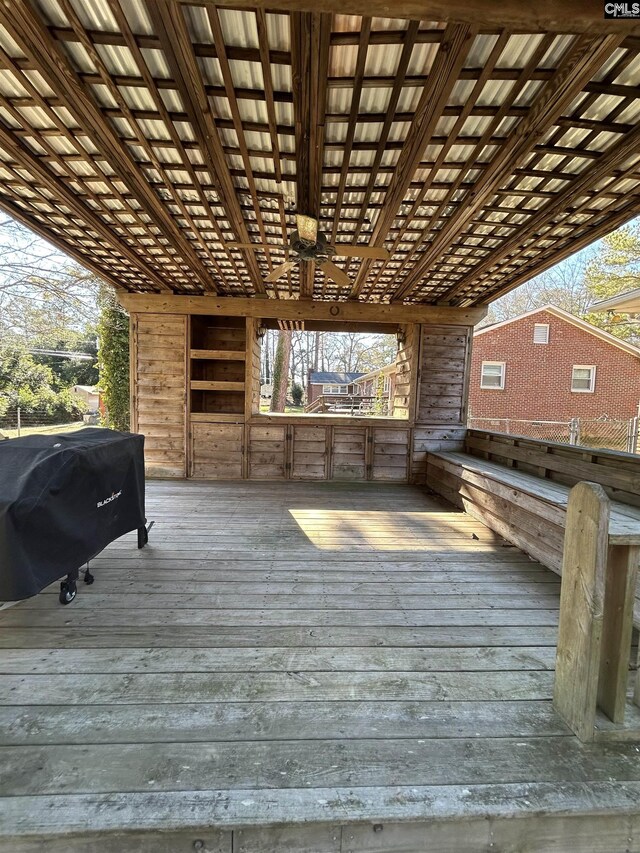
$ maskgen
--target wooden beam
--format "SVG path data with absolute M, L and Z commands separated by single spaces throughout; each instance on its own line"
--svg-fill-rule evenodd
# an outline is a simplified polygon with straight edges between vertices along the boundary
M 308 13 L 291 15 L 290 27 L 293 105 L 296 147 L 296 208 L 298 212 L 316 218 L 319 212 L 324 142 L 324 119 L 326 108 L 327 82 L 331 16 Z M 313 294 L 315 264 L 302 264 L 299 273 L 300 294 L 304 298 L 311 298 Z
M 204 289 L 211 289 L 210 273 L 203 266 L 200 258 L 182 230 L 178 226 L 131 156 L 130 152 L 101 112 L 89 87 L 84 84 L 60 48 L 60 44 L 51 36 L 42 19 L 25 0 L 18 0 L 9 7 L 0 5 L 0 20 L 49 84 L 64 101 L 66 107 L 71 112 L 118 177 L 129 187 L 152 220 L 189 265 L 192 273 Z M 112 244 L 117 245 L 117 238 L 112 237 Z
M 402 51 L 395 75 L 394 84 L 390 95 L 386 113 L 377 115 L 382 126 L 378 142 L 375 146 L 376 153 L 369 174 L 366 188 L 363 195 L 362 203 L 357 206 L 359 210 L 356 229 L 353 234 L 353 242 L 357 243 L 362 226 L 367 220 L 367 212 L 370 208 L 370 199 L 375 187 L 376 178 L 380 170 L 385 151 L 389 149 L 389 137 L 393 123 L 402 121 L 396 111 L 411 57 L 420 32 L 420 22 L 412 21 L 403 33 Z M 342 214 L 345 204 L 339 192 L 335 215 L 335 222 L 344 221 Z M 364 116 L 356 115 L 357 121 L 362 122 Z M 411 123 L 414 114 L 409 114 L 407 120 Z M 373 42 L 369 33 L 369 43 Z M 348 122 L 351 123 L 351 115 Z M 347 271 L 350 262 L 346 266 Z
M 165 184 L 208 258 L 212 261 L 221 282 L 225 283 L 226 277 L 215 251 L 211 250 L 210 242 L 201 234 L 195 224 L 196 218 L 185 203 L 179 190 L 184 190 L 190 194 L 196 192 L 205 211 L 206 229 L 212 228 L 220 242 L 224 244 L 224 237 L 203 182 L 200 178 L 196 164 L 192 163 L 187 150 L 187 144 L 178 131 L 177 124 L 171 117 L 170 112 L 165 105 L 158 85 L 159 81 L 153 76 L 147 63 L 147 58 L 140 47 L 118 0 L 108 0 L 112 13 L 141 74 L 141 81 L 152 97 L 158 111 L 160 120 L 166 128 L 171 138 L 164 143 L 178 151 L 184 169 L 189 177 L 189 181 L 181 185 L 165 173 Z M 160 158 L 156 150 L 158 146 L 145 134 L 134 128 L 134 139 L 142 134 L 144 150 L 151 148 L 151 163 Z M 227 257 L 238 280 L 242 282 L 242 274 L 232 253 L 227 251 Z M 164 169 L 175 170 L 175 163 L 171 161 L 160 163 L 159 175 Z M 202 164 L 205 182 L 209 175 L 206 164 Z M 199 150 L 198 142 L 191 142 L 192 150 Z M 110 74 L 110 81 L 115 84 L 114 76 Z M 137 122 L 130 122 L 133 128 Z
M 549 128 L 583 89 L 585 85 L 617 48 L 624 36 L 585 36 L 578 38 L 553 77 L 543 88 L 532 104 L 528 115 L 507 139 L 474 185 L 472 190 L 458 202 L 455 213 L 448 219 L 393 297 L 396 300 L 402 300 L 426 275 L 443 254 L 462 234 L 470 221 L 523 161 Z M 441 300 L 448 301 L 446 293 Z
M 599 158 L 592 167 L 574 178 L 561 192 L 556 194 L 554 200 L 533 215 L 526 223 L 523 229 L 518 228 L 514 236 L 505 242 L 473 268 L 471 272 L 448 291 L 446 296 L 447 300 L 452 300 L 468 287 L 472 286 L 483 273 L 487 272 L 518 250 L 523 244 L 538 236 L 540 230 L 551 223 L 555 223 L 560 216 L 570 214 L 572 206 L 579 197 L 592 191 L 595 186 L 640 149 L 640 125 L 629 132 L 613 147 Z
M 613 212 L 605 210 L 601 212 L 602 218 L 597 226 L 591 226 L 587 232 L 571 238 L 567 244 L 560 249 L 552 247 L 544 257 L 536 264 L 527 267 L 524 271 L 509 279 L 507 283 L 497 285 L 493 288 L 483 289 L 481 295 L 467 296 L 458 300 L 459 305 L 475 305 L 479 299 L 484 303 L 491 302 L 507 293 L 594 242 L 626 224 L 640 214 L 640 191 L 637 190 L 624 198 L 626 202 L 623 207 Z
M 156 29 L 159 33 L 164 53 L 195 134 L 207 158 L 220 200 L 239 242 L 250 242 L 250 238 L 225 157 L 209 100 L 193 49 L 183 12 L 178 5 L 170 0 L 158 0 L 147 7 Z M 266 290 L 258 264 L 252 250 L 242 252 L 256 292 L 264 294 Z
M 463 0 L 454 4 L 444 0 L 385 0 L 298 0 L 201 0 L 202 5 L 230 6 L 236 8 L 260 8 L 296 12 L 316 11 L 352 15 L 401 18 L 420 20 L 457 22 L 483 28 L 512 28 L 529 33 L 542 32 L 620 34 L 627 36 L 640 36 L 640 20 L 604 20 L 603 3 L 598 0 L 567 0 L 563 3 L 553 0 L 538 0 L 534 3 L 525 3 L 520 0 Z M 191 3 L 193 0 L 178 0 L 182 3 Z
M 0 195 L 0 208 L 13 218 L 67 255 L 75 260 L 85 268 L 117 289 L 126 292 L 124 285 L 109 272 L 102 269 L 83 254 L 67 244 L 65 240 L 48 230 L 40 223 L 29 215 L 16 204 L 6 197 Z
M 436 137 L 432 137 L 432 143 L 440 148 L 428 173 L 408 212 L 405 210 L 404 219 L 396 233 L 394 228 L 394 239 L 390 251 L 392 256 L 396 254 L 430 191 L 436 189 L 436 177 L 446 161 L 451 169 L 450 150 L 457 142 L 473 107 L 477 102 L 511 35 L 510 31 L 504 30 L 499 35 L 485 60 L 484 68 L 478 76 L 446 138 L 440 143 L 435 142 Z M 469 163 L 465 163 L 459 171 L 458 177 L 444 188 L 446 192 L 433 209 L 426 226 L 418 231 L 419 237 L 417 241 L 413 241 L 409 251 L 404 253 L 403 262 L 395 271 L 396 276 L 400 276 L 407 259 L 412 258 L 423 241 L 431 234 L 443 211 L 448 209 L 451 199 L 457 195 L 469 172 Z M 386 265 L 381 265 L 373 282 L 369 282 L 369 287 L 376 288 L 386 269 Z M 540 54 L 547 39 L 540 39 L 541 44 L 528 61 L 527 66 L 535 62 L 535 57 Z M 387 284 L 383 292 L 385 297 L 397 286 L 393 277 Z M 492 126 L 499 127 L 503 113 L 498 111 Z M 475 167 L 477 158 L 473 157 L 468 158 Z M 490 124 L 485 135 L 492 133 Z M 508 105 L 503 103 L 502 110 L 506 110 Z M 510 100 L 515 96 L 510 92 Z
M 0 146 L 42 186 L 53 195 L 55 201 L 45 198 L 51 204 L 62 202 L 69 210 L 95 232 L 110 246 L 160 290 L 170 290 L 169 286 L 158 273 L 125 242 L 118 239 L 109 226 L 100 217 L 84 204 L 82 200 L 40 162 L 39 158 L 16 137 L 0 124 Z
M 336 144 L 336 149 L 342 151 L 342 161 L 339 182 L 337 190 L 332 232 L 329 243 L 334 244 L 337 237 L 345 188 L 348 178 L 351 155 L 354 148 L 354 141 L 358 120 L 362 86 L 368 51 L 371 28 L 371 18 L 363 18 L 361 24 L 359 35 L 357 56 L 354 73 L 352 80 L 352 94 L 346 136 L 344 140 Z M 375 180 L 375 164 L 374 162 L 369 180 L 370 183 Z M 404 52 L 410 55 L 413 45 L 408 42 Z M 378 144 L 373 144 L 373 150 L 384 147 Z M 390 114 L 394 115 L 389 104 Z M 357 239 L 357 233 L 354 237 L 354 243 Z
M 377 304 L 369 303 L 317 301 L 307 300 L 285 300 L 206 296 L 195 297 L 134 294 L 118 294 L 118 298 L 124 308 L 131 313 L 145 313 L 190 314 L 256 317 L 287 320 L 316 320 L 342 322 L 413 323 L 425 323 L 473 326 L 486 316 L 487 306 L 478 306 L 464 309 L 445 306 Z
M 458 78 L 473 40 L 474 31 L 468 25 L 450 25 L 445 30 L 409 131 L 384 198 L 384 206 L 372 233 L 370 245 L 382 245 L 404 200 L 408 188 L 426 148 L 430 142 L 443 109 Z M 362 290 L 367 278 L 371 262 L 365 259 L 361 265 L 351 293 L 351 298 L 356 299 Z

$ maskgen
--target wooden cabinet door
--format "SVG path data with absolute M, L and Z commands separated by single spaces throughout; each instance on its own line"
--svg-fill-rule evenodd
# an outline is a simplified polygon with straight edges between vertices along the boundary
M 240 424 L 216 423 L 192 423 L 191 430 L 191 458 L 190 473 L 193 478 L 212 479 L 243 479 L 243 459 L 244 425 Z
M 285 479 L 286 472 L 287 425 L 266 425 L 264 426 L 250 426 L 249 431 L 248 454 L 249 452 L 248 471 L 249 479 Z
M 336 480 L 367 480 L 367 463 L 366 459 L 367 441 L 367 427 L 333 427 L 331 479 Z
M 323 426 L 302 426 L 294 425 L 292 437 L 292 458 L 291 477 L 296 479 L 323 480 L 327 478 L 327 432 L 330 428 Z
M 372 432 L 372 479 L 380 481 L 396 481 L 405 482 L 408 478 L 409 429 L 383 428 L 373 427 Z

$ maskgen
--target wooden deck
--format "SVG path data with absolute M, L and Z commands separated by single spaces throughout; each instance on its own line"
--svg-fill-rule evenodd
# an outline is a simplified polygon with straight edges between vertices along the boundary
M 640 743 L 580 744 L 551 709 L 560 579 L 496 537 L 480 524 L 408 486 L 323 483 L 150 482 L 147 514 L 155 523 L 148 548 L 138 553 L 133 534 L 114 544 L 93 563 L 96 582 L 66 608 L 57 603 L 57 587 L 0 614 L 0 850 L 25 851 L 71 851 L 205 851 L 218 853 L 375 851 L 610 852 L 640 850 Z

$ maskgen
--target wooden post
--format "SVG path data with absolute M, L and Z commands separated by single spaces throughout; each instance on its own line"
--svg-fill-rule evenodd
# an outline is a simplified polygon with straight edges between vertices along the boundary
M 598 690 L 605 591 L 605 577 L 608 547 L 609 500 L 603 488 L 598 484 L 582 482 L 574 486 L 569 495 L 564 546 L 559 625 L 554 692 L 554 707 L 582 741 L 593 740 Z
M 639 643 L 637 655 L 636 675 L 634 689 L 634 695 L 633 700 L 636 705 L 640 706 L 640 643 Z
M 602 643 L 598 697 L 598 705 L 613 722 L 622 723 L 624 718 L 633 622 L 633 611 L 635 596 L 637 571 L 640 548 L 635 545 L 610 545 L 605 582 Z

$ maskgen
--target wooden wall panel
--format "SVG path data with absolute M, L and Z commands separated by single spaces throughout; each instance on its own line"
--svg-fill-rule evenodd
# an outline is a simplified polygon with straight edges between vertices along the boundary
M 363 480 L 367 478 L 367 427 L 355 427 L 351 428 L 339 426 L 333 426 L 331 472 L 331 480 Z
M 462 449 L 466 429 L 468 386 L 473 328 L 468 326 L 438 325 L 421 325 L 420 330 L 420 351 L 416 393 L 416 410 L 410 476 L 411 482 L 426 484 L 428 451 Z
M 132 366 L 132 429 L 145 435 L 145 463 L 148 476 L 183 478 L 186 474 L 186 328 L 187 320 L 186 316 L 159 314 L 141 314 L 132 316 L 131 356 Z
M 408 475 L 410 429 L 402 429 L 371 427 L 373 441 L 371 475 L 372 480 L 406 482 Z
M 214 423 L 193 423 L 191 427 L 190 456 L 191 460 L 190 477 L 206 479 L 243 479 L 244 434 L 245 428 L 243 424 Z
M 472 330 L 466 327 L 444 326 L 423 326 L 420 360 L 420 381 L 417 394 L 416 422 L 421 423 L 461 424 L 466 421 L 466 387 L 471 334 Z
M 405 337 L 403 342 L 399 343 L 396 361 L 396 374 L 393 405 L 393 417 L 411 419 L 413 415 L 413 390 L 415 386 L 415 372 L 418 364 L 420 339 L 418 326 L 413 324 L 401 327 Z
M 247 390 L 245 398 L 245 415 L 247 419 L 260 413 L 261 350 L 261 345 L 257 336 L 260 320 L 249 317 L 246 320 L 246 363 L 245 386 Z
M 467 326 L 406 324 L 399 350 L 394 399 L 395 415 L 406 414 L 408 419 L 397 418 L 387 423 L 350 422 L 337 419 L 323 423 L 294 418 L 276 422 L 272 419 L 259 423 L 260 346 L 257 336 L 258 318 L 246 318 L 241 333 L 247 338 L 241 375 L 231 377 L 246 389 L 242 409 L 209 411 L 206 407 L 189 414 L 187 355 L 188 316 L 144 313 L 132 317 L 132 385 L 135 397 L 133 427 L 146 435 L 148 472 L 153 476 L 188 476 L 208 478 L 378 480 L 425 482 L 428 450 L 460 449 L 465 431 L 467 381 L 472 329 Z M 223 372 L 239 366 L 218 356 L 220 364 L 196 347 L 194 357 L 198 370 L 220 370 L 213 380 L 224 380 Z
M 288 442 L 288 427 L 276 425 L 260 426 L 253 425 L 247 428 L 249 432 L 248 453 L 248 473 L 249 479 L 284 479 L 286 475 L 287 452 Z
M 292 428 L 292 460 L 291 475 L 293 479 L 327 480 L 328 458 L 328 443 L 331 437 L 331 426 L 307 426 L 294 424 Z

